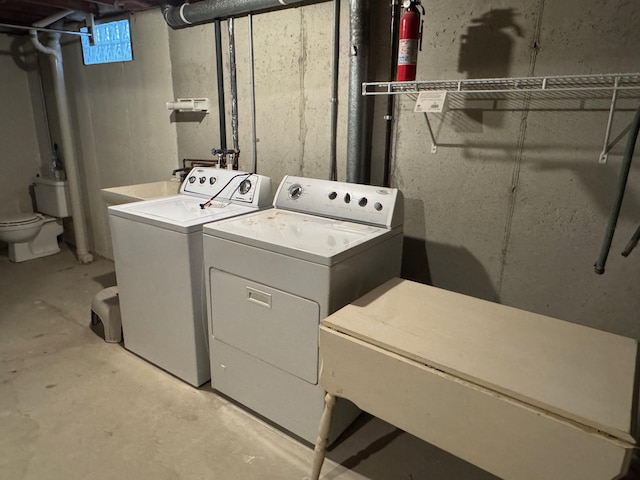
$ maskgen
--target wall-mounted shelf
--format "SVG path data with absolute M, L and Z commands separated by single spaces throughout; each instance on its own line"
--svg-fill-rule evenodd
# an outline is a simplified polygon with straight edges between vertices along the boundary
M 640 73 L 627 73 L 623 74 L 533 77 L 511 78 L 479 79 L 444 80 L 440 81 L 388 82 L 366 82 L 362 84 L 362 95 L 417 94 L 422 91 L 435 90 L 444 90 L 452 94 L 471 95 L 478 95 L 485 98 L 491 95 L 502 97 L 508 94 L 545 93 L 570 93 L 603 92 L 609 96 L 612 92 L 629 93 L 633 96 L 640 96 Z
M 456 97 L 461 96 L 472 99 L 507 99 L 528 94 L 533 97 L 558 98 L 611 98 L 611 103 L 605 137 L 603 150 L 600 156 L 600 163 L 606 163 L 609 151 L 628 133 L 629 125 L 614 140 L 610 141 L 611 128 L 617 100 L 621 98 L 640 98 L 640 73 L 613 74 L 508 78 L 397 82 L 366 82 L 362 84 L 362 95 L 387 95 L 418 94 L 424 91 L 446 91 L 448 96 Z M 435 153 L 437 145 L 431 133 L 433 143 L 432 152 Z

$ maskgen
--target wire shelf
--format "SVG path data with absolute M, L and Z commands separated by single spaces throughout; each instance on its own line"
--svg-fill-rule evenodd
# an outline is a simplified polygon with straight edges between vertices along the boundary
M 556 99 L 584 99 L 599 98 L 610 99 L 609 115 L 605 132 L 604 145 L 599 158 L 600 163 L 606 163 L 609 152 L 630 130 L 629 124 L 614 140 L 610 140 L 613 121 L 617 100 L 628 98 L 640 98 L 640 73 L 617 73 L 610 74 L 508 78 L 397 82 L 366 82 L 362 84 L 362 95 L 407 95 L 413 99 L 422 91 L 447 91 L 447 96 L 453 99 L 492 100 L 509 99 L 514 97 Z M 437 153 L 437 142 L 429 125 L 429 131 L 432 142 L 431 153 Z M 428 122 L 428 115 L 424 113 Z
M 640 73 L 625 73 L 623 74 L 611 74 L 568 76 L 525 77 L 517 78 L 471 79 L 432 81 L 392 82 L 366 82 L 362 84 L 362 95 L 385 95 L 418 94 L 423 91 L 447 91 L 448 94 L 469 96 L 473 98 L 507 98 L 511 95 L 531 94 L 575 97 L 589 93 L 599 97 L 610 97 L 614 91 L 621 97 L 640 97 Z

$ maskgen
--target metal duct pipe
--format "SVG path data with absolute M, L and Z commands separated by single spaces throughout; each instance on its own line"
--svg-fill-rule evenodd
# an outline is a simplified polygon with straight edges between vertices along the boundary
M 59 33 L 52 33 L 47 47 L 43 46 L 38 39 L 37 33 L 34 29 L 31 33 L 32 42 L 37 50 L 49 55 L 53 73 L 53 83 L 61 133 L 61 143 L 65 158 L 64 164 L 67 177 L 76 244 L 76 253 L 78 261 L 83 264 L 93 262 L 93 256 L 89 253 L 88 246 L 85 213 L 82 205 L 79 175 L 71 125 L 71 121 L 66 90 Z M 64 17 L 54 16 L 56 21 Z M 73 12 L 68 10 L 67 15 Z M 39 26 L 44 22 L 40 21 Z
M 222 150 L 226 150 L 226 128 L 225 105 L 224 87 L 223 66 L 221 30 L 221 24 L 220 20 L 215 20 L 215 38 L 216 58 L 217 78 L 218 100 L 219 120 L 220 142 L 220 147 Z
M 173 28 L 179 28 L 197 24 L 210 22 L 217 19 L 223 19 L 236 16 L 241 16 L 250 13 L 259 13 L 267 11 L 327 1 L 328 0 L 204 0 L 199 2 L 191 4 L 186 3 L 176 7 L 165 4 L 162 8 L 162 12 L 167 24 Z
M 234 163 L 238 161 L 240 152 L 239 145 L 238 120 L 237 80 L 235 48 L 234 18 L 233 17 L 228 20 L 229 46 L 230 76 L 231 110 L 232 136 L 233 148 L 236 154 L 231 157 Z M 235 164 L 230 167 L 235 167 Z
M 369 183 L 369 165 L 365 157 L 368 134 L 367 121 L 367 97 L 362 95 L 362 84 L 365 79 L 368 70 L 369 50 L 369 33 L 368 28 L 369 0 L 351 0 L 350 21 L 350 51 L 348 119 L 347 158 L 347 182 L 358 183 Z

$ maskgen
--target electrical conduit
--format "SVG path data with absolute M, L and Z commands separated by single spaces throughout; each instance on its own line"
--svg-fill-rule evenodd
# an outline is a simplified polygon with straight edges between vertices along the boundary
M 50 33 L 50 39 L 47 47 L 40 42 L 36 30 L 30 30 L 32 42 L 37 50 L 48 55 L 52 66 L 54 92 L 56 101 L 61 134 L 61 142 L 63 151 L 65 155 L 65 167 L 67 178 L 75 236 L 77 258 L 80 263 L 85 264 L 93 262 L 93 255 L 89 253 L 88 246 L 85 213 L 82 205 L 79 176 L 72 132 L 70 115 L 65 85 L 64 72 L 60 39 L 60 33 Z M 45 27 L 71 14 L 73 10 L 68 10 L 42 20 L 32 25 L 36 28 Z

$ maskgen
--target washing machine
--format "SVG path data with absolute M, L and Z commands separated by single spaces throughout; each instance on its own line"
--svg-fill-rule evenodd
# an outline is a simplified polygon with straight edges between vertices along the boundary
M 272 198 L 271 181 L 268 177 L 244 172 L 206 167 L 193 168 L 180 187 L 179 194 L 168 197 L 108 207 L 125 348 L 197 388 L 210 379 L 207 324 L 205 305 L 202 239 L 202 225 L 208 223 L 253 212 L 271 205 Z
M 240 217 L 205 225 L 203 231 L 207 306 L 210 330 L 212 387 L 216 390 L 303 440 L 314 444 L 324 404 L 324 393 L 318 383 L 319 368 L 318 333 L 320 320 L 400 273 L 402 247 L 403 199 L 400 191 L 395 189 L 289 176 L 281 182 L 271 208 Z M 334 409 L 330 443 L 361 413 L 353 404 L 341 399 Z

